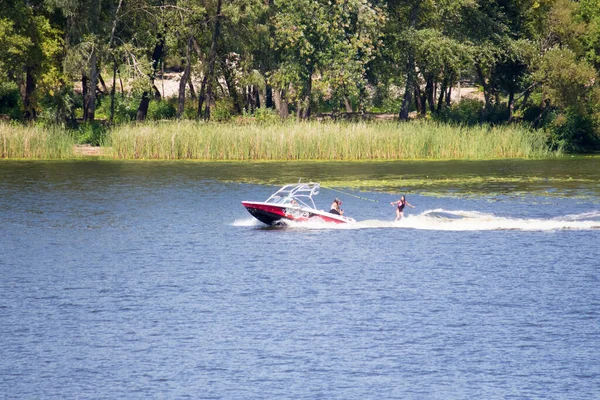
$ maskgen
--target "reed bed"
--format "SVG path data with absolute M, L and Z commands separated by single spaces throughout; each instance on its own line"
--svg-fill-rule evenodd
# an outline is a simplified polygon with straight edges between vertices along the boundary
M 547 148 L 545 133 L 516 126 L 490 127 L 486 126 L 464 127 L 428 122 L 396 123 L 389 122 L 339 123 L 323 123 L 319 122 L 241 125 L 185 122 L 163 122 L 137 125 L 125 125 L 114 129 L 104 145 L 111 148 L 105 152 L 107 156 L 120 159 L 185 159 L 208 160 L 369 160 L 530 158 L 546 157 L 556 155 Z
M 72 158 L 74 155 L 73 151 L 74 141 L 73 137 L 64 129 L 58 127 L 54 128 L 47 128 L 39 126 L 25 126 L 14 124 L 4 123 L 0 123 L 0 158 L 20 158 L 49 159 Z

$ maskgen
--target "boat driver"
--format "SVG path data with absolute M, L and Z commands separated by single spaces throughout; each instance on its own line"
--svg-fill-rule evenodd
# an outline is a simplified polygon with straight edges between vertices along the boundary
M 340 215 L 342 215 L 344 212 L 340 207 L 342 203 L 340 199 L 339 198 L 335 198 L 331 206 L 329 213 Z

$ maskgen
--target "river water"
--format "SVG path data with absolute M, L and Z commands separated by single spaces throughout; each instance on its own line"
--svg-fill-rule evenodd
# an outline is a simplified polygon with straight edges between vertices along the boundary
M 74 161 L 2 161 L 0 169 L 0 398 L 116 398 L 271 399 L 591 399 L 600 397 L 600 171 L 598 157 L 534 161 L 347 163 L 222 163 Z M 285 229 L 268 228 L 253 220 L 241 205 L 240 200 L 264 200 L 280 185 L 301 178 L 324 183 L 316 205 L 326 209 L 334 197 L 341 197 L 346 214 L 359 221 L 351 226 L 296 225 Z M 393 224 L 394 208 L 389 204 L 403 194 L 416 208 L 407 210 L 407 219 Z

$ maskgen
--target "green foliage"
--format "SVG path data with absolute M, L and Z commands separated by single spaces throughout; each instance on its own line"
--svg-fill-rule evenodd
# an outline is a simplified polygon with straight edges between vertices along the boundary
M 449 107 L 445 107 L 441 113 L 436 118 L 444 122 L 451 122 L 459 124 L 471 126 L 482 123 L 483 119 L 483 113 L 484 103 L 479 100 L 473 99 L 462 99 L 459 103 L 453 104 Z
M 42 111 L 39 117 L 39 119 L 45 123 L 50 124 L 54 123 L 59 125 L 64 123 L 69 120 L 72 121 L 75 119 L 74 113 L 78 103 L 79 98 L 70 87 L 63 86 L 51 92 L 49 92 L 40 100 L 40 104 Z
M 197 106 L 198 106 L 196 101 L 186 101 L 183 114 L 183 119 L 191 120 L 195 120 L 197 117 Z
M 27 53 L 33 45 L 32 39 L 26 35 L 26 33 L 20 30 L 19 27 L 15 28 L 15 21 L 3 17 L 0 21 L 0 83 L 9 79 L 8 73 L 12 67 L 26 63 L 27 57 Z
M 18 88 L 16 84 L 11 82 L 0 83 L 0 114 L 8 115 L 10 119 L 16 120 L 20 120 L 22 117 L 22 104 L 20 94 Z
M 157 101 L 151 101 L 148 108 L 147 119 L 152 120 L 156 120 L 173 119 L 176 115 L 176 107 L 173 103 L 173 100 L 159 100 Z
M 74 136 L 76 144 L 89 144 L 94 146 L 98 146 L 103 143 L 105 137 L 107 132 L 106 126 L 98 122 L 93 122 L 81 124 L 74 132 Z
M 562 108 L 573 107 L 584 107 L 586 103 L 586 99 L 598 78 L 595 70 L 588 64 L 584 61 L 579 61 L 573 51 L 557 47 L 546 52 L 540 61 L 539 68 L 533 76 L 534 80 L 538 81 L 543 85 L 545 94 L 552 104 Z
M 218 100 L 214 109 L 211 113 L 212 119 L 217 122 L 225 122 L 231 120 L 234 113 L 234 109 L 233 104 L 230 100 Z
M 116 124 L 121 124 L 134 121 L 137 115 L 137 110 L 141 99 L 130 96 L 122 97 L 119 95 L 115 96 L 114 109 L 114 115 L 113 122 Z M 107 119 L 110 115 L 110 98 L 105 98 L 97 109 L 97 114 L 105 116 Z
M 280 122 L 280 117 L 275 111 L 275 110 L 264 107 L 255 109 L 253 114 L 246 116 L 252 118 L 253 122 L 261 124 L 271 125 Z
M 550 133 L 550 145 L 552 149 L 561 149 L 568 152 L 585 152 L 594 149 L 600 148 L 600 136 L 595 132 L 599 132 L 594 120 L 588 115 L 582 115 L 573 110 L 568 110 L 563 114 L 557 115 L 547 129 Z
M 240 109 L 253 109 L 251 90 L 276 92 L 288 108 L 302 119 L 314 111 L 336 113 L 351 108 L 355 111 L 371 110 L 399 114 L 400 109 L 415 111 L 417 94 L 427 101 L 422 111 L 437 120 L 472 126 L 479 124 L 529 123 L 551 133 L 553 147 L 579 151 L 597 149 L 600 124 L 600 0 L 507 0 L 500 2 L 485 0 L 401 1 L 329 0 L 222 0 L 221 27 L 217 40 L 212 96 L 217 105 L 210 115 L 219 122 L 231 121 Z M 94 86 L 97 72 L 111 85 L 113 69 L 117 70 L 126 94 L 115 97 L 114 122 L 120 124 L 135 120 L 142 92 L 150 93 L 158 72 L 175 66 L 180 73 L 189 66 L 198 91 L 197 81 L 208 74 L 218 0 L 163 2 L 148 0 L 79 0 L 7 0 L 0 21 L 0 112 L 14 119 L 37 118 L 43 125 L 72 123 L 83 114 L 82 80 Z M 468 100 L 447 107 L 439 95 L 464 79 L 482 87 L 485 103 Z M 159 101 L 151 100 L 147 116 L 151 121 L 175 118 L 176 99 Z M 238 123 L 260 125 L 275 123 L 280 117 L 263 107 L 236 119 Z M 88 100 L 98 94 L 96 118 L 108 119 L 111 113 L 108 95 L 100 85 L 88 88 Z M 92 125 L 82 125 L 76 133 L 78 143 L 98 143 L 103 138 L 102 128 Z M 183 119 L 197 119 L 197 102 L 186 101 Z

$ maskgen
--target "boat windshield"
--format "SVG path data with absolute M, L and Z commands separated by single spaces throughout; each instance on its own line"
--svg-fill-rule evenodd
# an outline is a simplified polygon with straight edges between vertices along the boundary
M 267 199 L 266 203 L 282 204 L 299 205 L 303 205 L 314 209 L 316 207 L 312 198 L 313 196 L 318 194 L 320 185 L 317 183 L 299 183 L 301 184 L 289 185 L 285 185 Z

